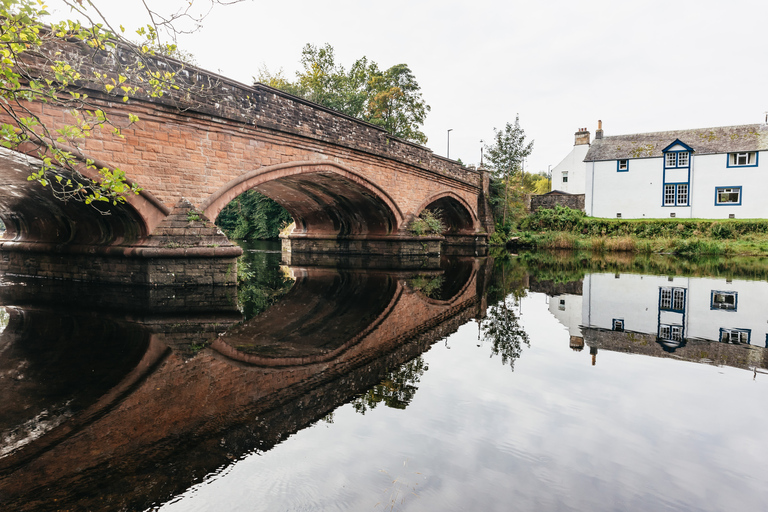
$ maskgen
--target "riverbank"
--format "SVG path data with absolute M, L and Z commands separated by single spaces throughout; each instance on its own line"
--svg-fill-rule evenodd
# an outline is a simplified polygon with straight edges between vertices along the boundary
M 764 219 L 611 219 L 586 217 L 582 212 L 557 206 L 554 210 L 543 209 L 521 220 L 516 231 L 510 232 L 507 240 L 512 239 L 515 246 L 520 248 L 586 250 L 600 252 L 669 253 L 684 255 L 706 255 L 729 256 L 733 255 L 756 256 L 768 255 L 768 220 Z

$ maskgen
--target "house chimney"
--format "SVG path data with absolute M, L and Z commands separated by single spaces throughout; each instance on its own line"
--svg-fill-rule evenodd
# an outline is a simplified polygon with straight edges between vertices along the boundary
M 598 127 L 596 131 L 595 138 L 595 140 L 602 139 L 603 137 L 602 121 L 600 120 L 598 120 Z
M 590 132 L 585 128 L 580 128 L 575 134 L 575 145 L 590 145 Z

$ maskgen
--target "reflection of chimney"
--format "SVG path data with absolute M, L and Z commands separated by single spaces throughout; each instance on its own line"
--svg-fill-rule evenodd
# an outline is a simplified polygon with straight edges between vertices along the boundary
M 595 366 L 596 364 L 596 356 L 598 351 L 597 347 L 590 347 L 590 353 L 592 357 L 592 366 Z
M 575 145 L 590 145 L 590 132 L 585 128 L 580 128 L 575 134 Z
M 584 347 L 584 339 L 583 337 L 575 336 L 571 336 L 570 339 L 570 348 L 575 351 L 581 351 Z
M 598 127 L 596 131 L 595 138 L 595 140 L 602 139 L 603 137 L 602 121 L 600 120 L 598 120 Z

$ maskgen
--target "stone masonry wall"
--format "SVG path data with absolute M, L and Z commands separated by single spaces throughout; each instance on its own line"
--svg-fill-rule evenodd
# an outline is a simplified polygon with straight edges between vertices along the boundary
M 585 201 L 585 194 L 571 195 L 564 195 L 552 194 L 550 195 L 535 195 L 531 197 L 530 212 L 535 213 L 539 208 L 552 209 L 557 205 L 565 206 L 572 209 L 584 211 Z

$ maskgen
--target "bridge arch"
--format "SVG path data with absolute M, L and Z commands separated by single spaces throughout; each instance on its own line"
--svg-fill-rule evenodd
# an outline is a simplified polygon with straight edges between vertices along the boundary
M 403 225 L 404 215 L 392 197 L 382 189 L 351 169 L 335 162 L 321 161 L 299 161 L 258 168 L 228 182 L 212 195 L 200 206 L 208 219 L 215 219 L 228 203 L 243 192 L 254 189 L 276 201 L 288 210 L 296 223 L 293 234 L 332 235 L 385 235 L 394 233 Z
M 445 225 L 446 229 L 445 234 L 468 234 L 476 232 L 480 229 L 480 223 L 472 208 L 463 198 L 451 191 L 445 191 L 434 195 L 427 199 L 420 205 L 417 211 L 418 216 L 424 209 L 436 210 L 440 210 L 442 214 L 441 219 Z
M 148 191 L 143 191 L 138 195 L 129 195 L 124 204 L 110 205 L 106 215 L 101 215 L 94 211 L 93 207 L 77 200 L 63 201 L 54 197 L 50 189 L 26 178 L 42 166 L 42 160 L 28 154 L 0 148 L 0 180 L 4 185 L 0 191 L 0 216 L 7 230 L 2 240 L 4 246 L 22 245 L 30 243 L 74 250 L 87 247 L 131 244 L 145 239 L 158 224 L 169 214 L 170 210 Z M 78 170 L 84 178 L 94 180 L 98 179 L 98 171 L 83 165 Z M 55 173 L 65 179 L 69 179 L 71 175 L 63 170 Z M 115 167 L 96 160 L 97 167 Z

